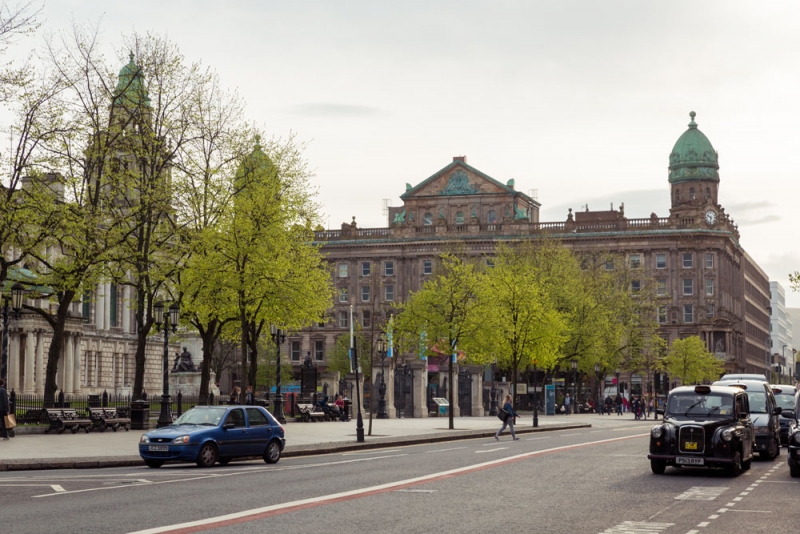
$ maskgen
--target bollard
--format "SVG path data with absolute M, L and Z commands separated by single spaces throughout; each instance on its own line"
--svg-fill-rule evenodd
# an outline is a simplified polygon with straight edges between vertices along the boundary
M 208 405 L 214 405 L 214 396 L 213 392 L 209 392 L 208 397 Z
M 179 390 L 177 394 L 177 415 L 179 418 L 182 414 L 182 392 Z

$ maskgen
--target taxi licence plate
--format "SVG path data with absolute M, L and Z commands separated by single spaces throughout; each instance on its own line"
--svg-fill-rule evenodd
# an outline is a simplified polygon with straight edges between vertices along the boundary
M 675 464 L 694 465 L 704 465 L 704 458 L 686 457 L 675 457 Z
M 165 452 L 169 451 L 169 446 L 167 445 L 150 445 L 148 448 L 149 451 L 154 452 Z
M 697 450 L 698 446 L 697 442 L 685 442 L 684 445 L 684 449 L 689 450 Z

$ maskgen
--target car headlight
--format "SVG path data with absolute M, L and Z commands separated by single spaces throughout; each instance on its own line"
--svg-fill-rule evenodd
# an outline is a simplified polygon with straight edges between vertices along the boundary
M 180 436 L 174 439 L 172 443 L 175 444 L 185 444 L 189 442 L 189 436 L 187 435 L 183 435 L 185 436 Z
M 771 428 L 767 426 L 758 426 L 756 427 L 755 428 L 756 434 L 770 434 L 771 432 Z
M 661 424 L 656 426 L 651 427 L 651 436 L 656 439 L 661 437 L 663 432 Z
M 721 436 L 724 441 L 731 441 L 733 437 L 733 430 L 729 429 L 727 429 L 722 432 Z
M 149 437 L 145 434 L 143 434 L 140 439 L 140 443 L 148 443 L 150 442 Z

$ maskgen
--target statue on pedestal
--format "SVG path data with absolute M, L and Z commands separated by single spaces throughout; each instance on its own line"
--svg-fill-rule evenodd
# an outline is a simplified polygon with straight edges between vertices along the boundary
M 183 352 L 179 354 L 176 354 L 173 367 L 171 372 L 195 372 L 196 370 L 192 361 L 191 354 L 186 347 L 183 347 Z

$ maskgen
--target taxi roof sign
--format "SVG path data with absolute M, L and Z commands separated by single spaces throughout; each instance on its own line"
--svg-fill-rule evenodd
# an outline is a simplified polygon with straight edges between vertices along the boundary
M 706 385 L 699 385 L 695 386 L 695 393 L 702 394 L 709 394 L 711 390 L 710 386 Z
M 747 389 L 747 385 L 742 383 L 731 383 L 729 384 L 725 384 L 726 386 L 731 387 L 738 388 L 746 391 Z

